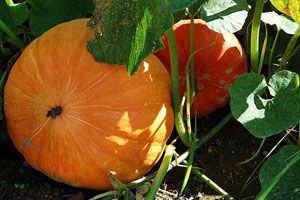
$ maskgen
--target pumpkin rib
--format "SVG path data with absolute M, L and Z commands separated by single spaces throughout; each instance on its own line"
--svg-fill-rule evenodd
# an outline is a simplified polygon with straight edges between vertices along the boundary
M 43 123 L 34 130 L 32 134 L 33 134 L 30 138 L 31 142 L 32 141 L 38 136 L 49 121 L 50 118 L 48 118 L 43 122 L 45 123 Z
M 94 125 L 86 121 L 74 116 L 70 115 L 66 115 L 64 116 L 69 117 L 74 119 L 86 125 L 86 126 L 91 127 L 97 130 L 103 132 L 101 133 L 105 133 L 108 132 L 104 130 L 98 127 L 97 127 Z
M 102 169 L 100 168 L 98 168 L 97 164 L 94 163 L 93 158 L 94 157 L 86 156 L 87 155 L 83 156 L 84 155 L 80 153 L 76 155 L 78 155 L 82 158 L 81 161 L 82 162 L 86 162 L 87 166 L 88 165 L 92 164 L 92 167 L 98 170 L 92 170 L 97 173 L 98 173 L 98 176 L 103 176 L 101 175 L 103 174 L 98 171 Z M 78 152 L 85 151 L 83 150 L 87 147 L 83 147 L 80 142 L 79 142 L 77 137 L 75 137 L 74 132 L 70 130 L 68 126 L 64 125 L 65 129 L 70 133 L 69 136 L 71 136 L 73 138 L 73 142 L 75 142 L 77 147 L 80 147 L 81 149 L 82 150 L 78 149 Z M 67 180 L 58 180 L 55 178 L 59 176 L 55 175 L 52 175 L 51 178 L 53 178 L 60 182 L 67 182 L 67 183 L 72 185 L 72 182 L 71 182 Z M 48 162 L 51 164 L 52 161 Z M 53 171 L 55 172 L 55 170 L 50 170 Z M 74 186 L 76 186 L 75 184 Z M 76 176 L 75 177 L 76 179 Z
M 107 72 L 100 77 L 98 78 L 96 78 L 88 83 L 87 85 L 92 84 L 89 87 L 84 89 L 83 91 L 79 92 L 79 94 L 73 97 L 76 102 L 76 99 L 82 95 L 86 92 L 100 83 L 107 78 L 108 78 L 108 76 L 112 73 L 114 73 L 117 69 L 118 68 L 114 68 L 114 69 Z M 95 79 L 99 79 L 95 82 L 96 83 L 90 84 L 95 81 Z
M 93 171 L 96 171 L 98 173 L 100 172 L 98 171 L 103 169 L 94 162 L 94 157 L 90 155 L 89 151 L 86 151 L 84 152 L 88 154 L 86 155 L 87 154 L 83 155 L 88 157 L 87 158 L 86 160 L 88 160 L 88 164 L 87 162 L 88 165 L 92 164 L 92 166 L 95 170 Z M 71 129 L 67 127 L 68 131 L 69 129 L 70 131 L 71 134 L 70 134 L 73 138 L 73 140 L 78 144 L 76 145 L 82 149 L 84 149 L 87 147 L 85 146 L 84 148 L 78 140 L 78 138 L 74 136 L 74 132 L 70 130 Z M 78 154 L 82 157 L 84 156 L 82 155 L 84 154 Z M 98 174 L 99 175 L 102 175 L 100 174 L 102 173 Z M 101 154 L 102 156 L 104 155 L 102 154 Z M 79 151 L 80 153 L 80 150 Z

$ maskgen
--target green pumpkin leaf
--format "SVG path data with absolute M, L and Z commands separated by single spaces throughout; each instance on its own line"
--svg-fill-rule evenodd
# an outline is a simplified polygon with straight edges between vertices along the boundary
M 275 7 L 281 12 L 286 14 L 290 16 L 299 24 L 300 24 L 300 1 L 298 0 L 271 0 L 271 2 L 274 6 Z
M 95 28 L 95 36 L 88 43 L 87 47 L 94 57 L 96 61 L 109 63 L 112 64 L 126 64 L 128 75 L 133 75 L 144 58 L 145 58 L 150 54 L 163 48 L 162 37 L 166 31 L 172 28 L 173 22 L 172 14 L 169 2 L 166 0 L 138 0 L 128 0 L 125 2 L 118 0 L 97 0 L 96 12 L 93 14 L 96 16 L 94 30 Z M 96 17 L 101 16 L 100 20 Z
M 299 25 L 288 17 L 284 15 L 278 15 L 277 13 L 273 12 L 265 12 L 267 13 L 262 13 L 261 19 L 264 23 L 272 25 L 276 25 L 277 29 L 282 29 L 285 33 L 290 34 L 294 34 L 299 27 Z
M 0 20 L 2 20 L 10 29 L 14 30 L 20 25 L 24 22 L 25 22 L 28 16 L 28 8 L 25 2 L 21 3 L 20 3 L 9 5 L 8 6 L 4 0 L 1 0 L 0 3 Z
M 239 76 L 232 86 L 228 89 L 232 100 L 230 102 L 232 113 L 235 119 L 244 125 L 254 136 L 262 138 L 276 134 L 282 131 L 299 123 L 300 117 L 300 104 L 299 102 L 300 96 L 299 77 L 296 73 L 284 70 L 272 75 L 268 85 L 263 76 L 255 73 L 250 73 Z M 272 96 L 267 99 L 262 98 L 261 95 L 265 93 L 267 88 Z
M 200 14 L 203 20 L 207 22 L 209 28 L 217 32 L 222 33 L 233 33 L 241 30 L 247 17 L 249 8 L 246 0 L 209 0 L 203 4 L 200 8 Z
M 185 9 L 185 8 L 190 7 L 188 6 L 198 1 L 196 0 L 168 0 L 169 2 L 169 8 L 171 12 L 173 12 Z
M 287 200 L 298 199 L 300 196 L 300 178 L 299 174 L 300 164 L 300 147 L 290 145 L 288 146 L 284 146 L 281 150 L 266 161 L 266 162 L 262 167 L 260 171 L 259 176 L 262 188 L 256 199 L 261 200 L 259 199 L 268 200 Z
M 91 0 L 34 0 L 27 0 L 30 4 L 32 8 L 30 14 L 30 27 L 33 34 L 36 37 L 40 36 L 40 35 L 56 25 L 64 22 L 79 18 L 84 18 L 88 16 L 88 14 L 93 12 L 94 6 Z

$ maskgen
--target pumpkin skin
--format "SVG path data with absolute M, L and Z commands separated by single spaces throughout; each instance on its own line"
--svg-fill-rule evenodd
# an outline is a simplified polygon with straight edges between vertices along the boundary
M 224 106 L 228 103 L 229 99 L 228 87 L 233 83 L 237 75 L 247 72 L 247 61 L 245 53 L 241 45 L 234 34 L 221 34 L 209 29 L 204 21 L 200 19 L 194 19 L 194 50 L 196 53 L 194 54 L 195 88 L 195 99 L 191 109 L 191 115 L 202 117 L 207 115 L 219 108 Z M 190 20 L 181 20 L 173 26 L 177 48 L 179 67 L 180 89 L 181 98 L 186 90 L 185 70 L 190 54 L 189 44 L 190 42 Z M 165 48 L 155 53 L 155 54 L 165 65 L 169 73 L 171 73 L 171 67 L 168 42 L 166 36 L 164 36 L 163 41 L 165 45 Z
M 108 189 L 112 187 L 107 175 L 111 171 L 115 171 L 118 178 L 123 182 L 128 182 L 140 177 L 149 171 L 159 159 L 172 130 L 174 123 L 170 92 L 170 81 L 166 69 L 156 56 L 150 55 L 143 61 L 135 75 L 131 77 L 127 75 L 125 66 L 97 63 L 86 49 L 86 43 L 92 36 L 92 31 L 86 27 L 88 19 L 78 19 L 54 27 L 32 42 L 24 51 L 11 70 L 5 87 L 4 102 L 4 110 L 9 134 L 16 148 L 20 151 L 31 166 L 56 180 L 73 186 L 94 189 Z

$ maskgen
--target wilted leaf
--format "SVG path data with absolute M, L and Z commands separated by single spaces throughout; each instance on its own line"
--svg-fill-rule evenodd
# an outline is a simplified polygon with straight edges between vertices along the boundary
M 271 2 L 279 11 L 284 13 L 290 16 L 299 24 L 300 24 L 300 1 L 298 0 L 271 0 Z
M 209 0 L 201 6 L 200 11 L 200 15 L 202 16 L 203 20 L 207 22 L 209 28 L 217 32 L 224 33 L 233 33 L 238 31 L 242 28 L 247 17 L 249 8 L 247 2 L 244 0 Z
M 300 104 L 299 102 L 300 96 L 299 77 L 296 73 L 285 70 L 277 73 L 272 76 L 268 85 L 267 83 L 262 75 L 254 73 L 245 74 L 238 77 L 238 78 L 230 88 L 229 91 L 231 98 L 230 105 L 234 118 L 244 125 L 254 136 L 264 138 L 276 134 L 282 131 L 299 123 L 300 117 Z M 267 88 L 272 96 L 267 99 L 262 98 L 261 95 L 265 93 Z

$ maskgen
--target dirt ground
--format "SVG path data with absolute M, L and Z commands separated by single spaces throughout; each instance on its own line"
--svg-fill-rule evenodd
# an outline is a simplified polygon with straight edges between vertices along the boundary
M 196 152 L 195 161 L 195 166 L 201 168 L 205 174 L 236 199 L 253 199 L 260 189 L 260 185 L 258 177 L 258 170 L 254 172 L 255 169 L 266 154 L 275 144 L 280 139 L 274 138 L 267 140 L 260 154 L 250 163 L 243 165 L 236 164 L 252 156 L 254 152 L 259 148 L 260 141 L 249 134 L 238 122 L 231 120 L 218 134 Z M 38 200 L 45 199 L 58 200 L 62 199 L 77 200 L 88 199 L 98 194 L 100 192 L 75 188 L 54 181 L 30 167 L 9 141 L 1 141 L 0 146 L 0 199 L 7 200 L 16 200 L 20 199 L 25 200 Z M 207 185 L 201 182 L 193 174 L 185 191 L 185 199 L 221 199 L 219 195 Z M 177 167 L 169 172 L 162 187 L 169 192 L 176 194 L 180 189 L 185 170 L 184 168 Z M 223 111 L 212 114 L 209 118 L 199 121 L 200 127 L 203 133 L 222 118 L 224 112 L 229 110 L 225 108 Z M 249 185 L 243 189 L 247 180 L 253 172 Z M 179 152 L 186 149 L 179 145 L 177 148 Z

